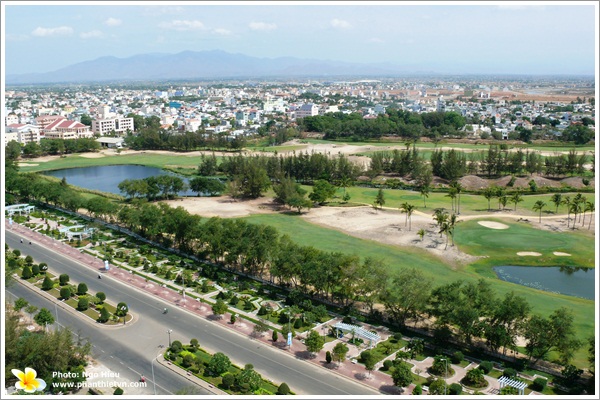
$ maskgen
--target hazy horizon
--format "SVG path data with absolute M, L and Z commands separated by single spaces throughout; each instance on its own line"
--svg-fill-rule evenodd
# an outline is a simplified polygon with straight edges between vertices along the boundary
M 206 51 L 217 50 L 268 59 L 288 57 L 368 64 L 387 63 L 442 75 L 564 75 L 593 76 L 596 70 L 596 6 L 590 3 L 582 5 L 539 3 L 530 6 L 515 2 L 493 5 L 406 5 L 401 3 L 369 4 L 364 3 L 313 5 L 282 3 L 270 5 L 208 5 L 200 3 L 120 5 L 114 3 L 62 5 L 53 4 L 33 5 L 3 1 L 4 70 L 6 75 L 51 72 L 73 64 L 108 56 L 126 58 L 136 55 L 154 53 L 176 54 L 185 51 Z

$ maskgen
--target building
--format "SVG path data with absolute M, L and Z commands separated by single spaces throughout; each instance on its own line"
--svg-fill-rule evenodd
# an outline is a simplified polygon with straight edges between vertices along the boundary
M 68 139 L 89 138 L 93 136 L 93 133 L 88 126 L 75 121 L 71 121 L 62 117 L 47 125 L 42 131 L 44 137 L 50 139 Z
M 100 143 L 101 147 L 106 148 L 118 148 L 116 149 L 122 148 L 124 143 L 124 139 L 122 138 L 102 137 L 95 140 L 99 143 Z
M 5 146 L 10 141 L 14 140 L 21 144 L 26 144 L 30 142 L 40 143 L 40 131 L 39 127 L 29 124 L 11 124 L 6 127 Z
M 319 115 L 319 109 L 316 105 L 312 103 L 302 105 L 299 109 L 298 108 L 295 112 L 296 119 L 298 119 L 311 116 L 315 116 Z
M 19 123 L 19 119 L 17 115 L 13 113 L 9 113 L 5 118 L 5 126 L 8 126 L 13 124 L 17 124 Z
M 134 118 L 114 118 L 112 119 L 100 119 L 92 121 L 92 131 L 101 135 L 99 136 L 104 136 L 114 131 L 117 134 L 125 134 L 129 131 L 134 132 Z
M 59 115 L 39 115 L 41 116 L 35 118 L 35 122 L 38 127 L 43 131 L 47 126 L 59 119 L 63 119 L 65 118 Z

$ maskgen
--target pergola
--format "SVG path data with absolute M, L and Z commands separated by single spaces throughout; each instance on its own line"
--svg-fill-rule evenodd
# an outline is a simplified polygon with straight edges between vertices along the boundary
M 365 339 L 369 340 L 369 348 L 373 347 L 373 342 L 376 344 L 382 338 L 378 334 L 368 331 L 356 325 L 348 324 L 341 322 L 339 322 L 333 327 L 337 330 L 344 332 L 351 332 L 357 336 Z
M 16 204 L 14 205 L 10 205 L 5 207 L 6 213 L 10 216 L 16 213 L 17 213 L 22 216 L 22 212 L 26 214 L 30 214 L 35 208 L 35 206 L 32 206 L 28 204 Z
M 514 388 L 518 389 L 519 393 L 519 395 L 524 395 L 524 390 L 526 386 L 527 388 L 527 384 L 523 382 L 511 379 L 505 376 L 501 376 L 498 380 L 501 389 L 506 386 L 514 387 Z
M 89 228 L 83 225 L 75 225 L 77 226 L 65 227 L 59 229 L 59 232 L 64 233 L 67 235 L 70 240 L 74 237 L 78 237 L 79 239 L 83 239 L 85 235 L 85 237 L 89 237 L 94 230 L 94 228 Z M 79 228 L 86 228 L 82 230 L 77 232 L 73 232 L 70 230 L 74 229 L 78 229 Z

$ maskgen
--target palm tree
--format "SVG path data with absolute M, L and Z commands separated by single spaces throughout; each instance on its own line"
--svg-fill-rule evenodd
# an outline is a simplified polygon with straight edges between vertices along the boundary
M 434 211 L 434 214 L 433 218 L 436 222 L 439 227 L 441 228 L 448 220 L 448 213 L 444 211 L 444 209 L 439 208 Z M 440 237 L 442 236 L 442 232 L 440 230 Z
M 582 196 L 581 200 L 581 204 L 580 208 L 582 212 L 583 215 L 581 221 L 582 219 L 582 225 L 583 227 L 585 223 L 585 219 L 586 215 L 585 214 L 587 210 L 587 198 L 584 196 Z
M 411 231 L 411 226 L 412 214 L 416 208 L 414 205 L 410 204 L 406 204 L 405 212 L 406 212 L 408 218 L 409 226 L 409 231 Z
M 591 202 L 586 202 L 585 210 L 590 212 L 591 213 L 595 212 L 595 204 Z M 589 231 L 591 227 L 591 223 L 594 218 L 593 216 L 590 216 L 590 220 L 589 222 L 588 229 Z
M 346 196 L 346 187 L 348 187 L 352 185 L 352 179 L 346 176 L 344 176 L 339 179 L 339 186 L 344 188 L 343 189 L 344 197 Z
M 424 204 L 424 208 L 426 208 L 426 204 L 425 199 L 428 198 L 428 197 L 430 190 L 429 186 L 424 186 L 420 188 L 420 194 L 423 198 Z
M 426 232 L 424 229 L 420 229 L 417 233 L 417 234 L 421 239 L 422 242 L 424 237 L 425 236 Z
M 454 231 L 457 220 L 457 214 L 454 214 L 454 213 L 450 215 L 449 220 L 450 229 L 449 227 L 449 233 L 452 237 L 452 246 L 454 246 Z
M 460 195 L 463 188 L 463 187 L 460 182 L 456 181 L 455 180 L 454 187 L 456 190 L 458 196 L 457 199 L 457 214 L 460 215 Z
M 409 206 L 409 203 L 407 202 L 405 202 L 401 204 L 400 209 L 402 213 L 406 213 L 405 222 L 405 227 L 408 223 L 408 214 L 407 210 Z
M 523 201 L 523 200 L 522 196 L 520 192 L 517 192 L 512 195 L 510 200 L 515 206 L 515 212 L 517 208 L 517 204 Z
M 455 188 L 451 186 L 448 191 L 448 194 L 444 197 L 450 197 L 451 199 L 451 211 L 454 212 L 455 207 L 454 202 L 455 204 L 455 199 L 457 196 L 457 192 Z
M 573 231 L 575 228 L 577 217 L 581 210 L 581 206 L 579 202 L 577 202 L 573 201 L 570 206 L 570 213 L 571 211 L 574 215 L 574 222 L 572 226 Z
M 440 231 L 439 230 L 440 236 L 445 233 L 446 237 L 446 241 L 445 250 L 447 249 L 448 241 L 448 236 L 451 229 L 450 224 L 449 222 L 445 221 L 441 224 Z
M 556 207 L 555 214 L 557 213 L 559 205 L 562 203 L 562 195 L 559 193 L 555 193 L 551 198 L 551 202 L 555 204 Z
M 534 211 L 538 211 L 540 212 L 539 219 L 540 224 L 541 222 L 541 218 L 542 210 L 546 205 L 545 201 L 539 200 L 534 204 L 533 209 Z
M 505 191 L 503 188 L 497 187 L 495 193 L 495 195 L 498 199 L 498 209 L 502 208 L 501 207 L 502 199 L 505 195 Z
M 570 210 L 571 200 L 570 196 L 564 196 L 564 197 L 561 202 L 561 204 L 563 204 L 567 206 L 568 215 L 567 218 L 567 229 L 569 226 L 570 214 Z
M 581 211 L 581 203 L 585 203 L 586 200 L 581 193 L 577 193 L 573 200 L 573 203 L 577 204 L 577 213 L 580 213 Z M 577 219 L 575 216 L 575 220 Z M 581 215 L 580 218 L 581 220 Z

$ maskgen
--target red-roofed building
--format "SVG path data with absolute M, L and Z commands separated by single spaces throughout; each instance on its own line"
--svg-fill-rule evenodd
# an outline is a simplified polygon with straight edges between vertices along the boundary
M 35 118 L 35 123 L 40 127 L 40 131 L 44 129 L 50 124 L 58 119 L 64 119 L 64 117 L 59 115 L 42 115 L 40 116 Z
M 24 144 L 31 142 L 40 143 L 40 131 L 38 127 L 34 125 L 28 124 L 20 124 L 17 123 L 6 126 L 5 139 L 5 147 L 8 142 L 13 140 L 19 143 Z
M 43 129 L 44 137 L 50 139 L 68 139 L 89 138 L 93 136 L 93 133 L 89 127 L 79 122 L 68 120 L 61 116 L 61 119 L 57 119 L 49 124 Z

